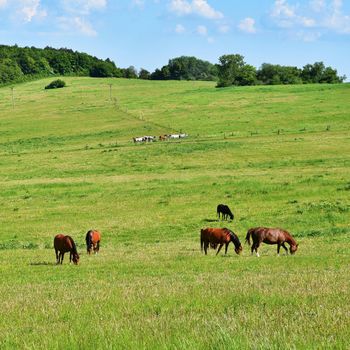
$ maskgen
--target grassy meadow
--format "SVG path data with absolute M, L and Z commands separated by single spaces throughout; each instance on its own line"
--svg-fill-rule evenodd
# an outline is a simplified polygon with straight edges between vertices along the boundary
M 67 88 L 44 91 L 51 78 L 14 86 L 14 101 L 10 87 L 0 88 L 0 184 L 1 188 L 0 293 L 4 296 L 0 310 L 0 349 L 348 349 L 350 336 L 350 306 L 348 301 L 350 290 L 350 170 L 350 84 L 332 85 L 266 86 L 215 89 L 212 82 L 164 82 L 118 79 L 66 78 Z M 243 244 L 248 228 L 256 226 L 282 227 L 290 231 L 299 243 L 299 249 L 295 256 L 276 256 L 276 247 L 264 245 L 260 248 L 261 257 L 250 256 L 249 245 Z M 200 252 L 199 233 L 201 228 L 226 226 L 236 232 L 243 245 L 243 254 L 237 257 L 231 244 L 226 257 L 222 251 L 217 257 L 212 249 L 206 257 Z M 67 253 L 62 266 L 55 265 L 53 238 L 57 233 L 70 234 L 76 241 L 81 258 L 79 266 L 70 265 Z M 167 134 L 173 132 L 186 132 L 190 137 L 181 140 L 139 144 L 131 142 L 134 136 Z M 86 256 L 84 236 L 91 227 L 102 231 L 100 255 Z M 235 214 L 233 222 L 216 222 L 216 206 L 220 203 L 228 204 Z

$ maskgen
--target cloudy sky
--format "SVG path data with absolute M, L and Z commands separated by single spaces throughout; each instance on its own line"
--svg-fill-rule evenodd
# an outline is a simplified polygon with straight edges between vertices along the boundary
M 243 54 L 246 62 L 258 67 L 264 62 L 299 66 L 320 61 L 337 69 L 340 74 L 350 76 L 350 0 L 155 0 L 0 0 L 0 44 L 43 47 L 65 47 L 88 53 L 101 58 L 111 58 L 119 67 L 127 67 L 133 65 L 138 69 L 142 67 L 151 71 L 166 64 L 168 59 L 183 55 L 190 55 L 216 63 L 220 55 L 234 53 Z

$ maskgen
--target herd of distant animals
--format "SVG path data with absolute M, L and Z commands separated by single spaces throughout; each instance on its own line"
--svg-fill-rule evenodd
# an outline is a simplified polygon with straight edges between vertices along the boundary
M 298 250 L 298 245 L 290 233 L 283 229 L 277 228 L 256 227 L 249 229 L 246 235 L 246 241 L 251 247 L 251 254 L 255 252 L 257 257 L 259 257 L 258 249 L 261 243 L 272 244 L 277 245 L 277 250 L 278 256 L 282 246 L 288 255 L 288 249 L 285 243 L 289 244 L 289 251 L 292 255 Z M 208 248 L 217 249 L 216 256 L 225 244 L 225 255 L 227 252 L 229 243 L 232 242 L 235 247 L 236 254 L 241 254 L 243 248 L 237 235 L 232 231 L 227 228 L 206 228 L 200 230 L 200 241 L 201 251 L 207 255 Z M 69 235 L 57 234 L 54 239 L 54 246 L 57 264 L 62 264 L 65 252 L 70 252 L 70 261 L 77 265 L 79 261 L 79 255 L 74 240 Z M 99 251 L 101 238 L 101 233 L 96 230 L 89 230 L 86 235 L 85 240 L 88 255 L 93 251 L 96 255 Z M 232 221 L 234 216 L 229 207 L 220 203 L 217 207 L 217 213 L 219 221 L 221 214 L 221 219 L 225 220 L 229 217 Z M 251 245 L 250 239 L 252 239 L 253 244 Z
M 184 133 L 179 133 L 181 134 L 168 134 L 160 135 L 158 138 L 159 141 L 165 141 L 169 139 L 179 139 L 183 138 L 188 137 L 188 135 Z M 134 143 L 147 142 L 153 142 L 157 140 L 157 137 L 155 136 L 142 136 L 140 137 L 134 137 L 133 140 Z

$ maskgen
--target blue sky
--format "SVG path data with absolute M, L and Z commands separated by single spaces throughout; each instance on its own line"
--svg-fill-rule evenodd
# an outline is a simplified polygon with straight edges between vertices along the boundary
M 138 69 L 145 68 L 151 71 L 166 64 L 169 59 L 182 55 L 190 55 L 216 63 L 222 54 L 238 53 L 244 56 L 246 62 L 258 67 L 264 62 L 301 67 L 306 64 L 321 61 L 337 69 L 339 74 L 350 76 L 350 0 L 168 0 L 0 0 L 0 43 L 10 45 L 45 47 L 65 47 L 91 54 L 101 58 L 111 58 L 120 67 L 134 66 Z

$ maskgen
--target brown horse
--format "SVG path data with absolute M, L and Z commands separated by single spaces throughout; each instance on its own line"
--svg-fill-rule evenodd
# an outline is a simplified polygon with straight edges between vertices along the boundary
M 54 241 L 54 247 L 56 255 L 56 263 L 58 264 L 63 262 L 64 255 L 66 252 L 70 252 L 70 263 L 73 259 L 73 263 L 77 265 L 79 261 L 79 256 L 75 243 L 71 237 L 70 236 L 66 236 L 62 234 L 59 234 L 55 236 Z M 58 255 L 58 251 L 60 252 Z
M 235 253 L 240 254 L 242 250 L 242 246 L 236 234 L 230 230 L 226 228 L 207 228 L 205 229 L 201 229 L 200 235 L 201 249 L 202 252 L 204 247 L 205 256 L 207 254 L 207 250 L 210 245 L 214 250 L 218 244 L 219 246 L 216 255 L 219 253 L 223 245 L 225 244 L 225 255 L 227 252 L 228 246 L 231 241 L 235 246 Z
M 96 255 L 97 254 L 99 250 L 100 246 L 101 235 L 99 231 L 95 230 L 89 230 L 86 235 L 86 239 L 87 253 L 90 254 L 91 254 L 92 249 Z
M 285 244 L 287 242 L 290 246 L 290 252 L 292 255 L 298 250 L 298 245 L 290 233 L 285 230 L 279 228 L 275 228 L 255 227 L 257 228 L 252 228 L 248 230 L 246 237 L 246 241 L 250 246 L 250 237 L 252 237 L 253 243 L 251 247 L 251 252 L 253 255 L 254 249 L 258 258 L 259 256 L 258 249 L 261 243 L 272 244 L 277 244 L 277 252 L 279 256 L 280 248 L 282 246 L 288 254 L 288 250 Z

